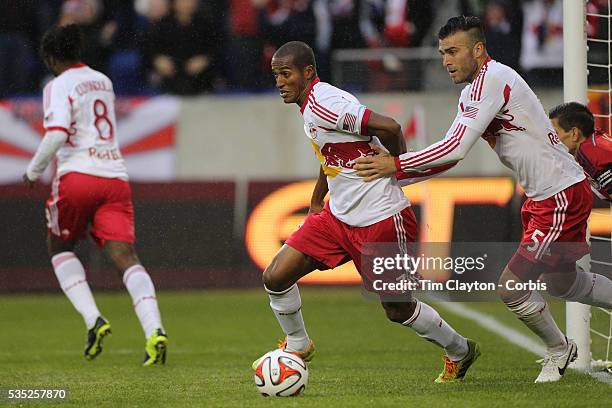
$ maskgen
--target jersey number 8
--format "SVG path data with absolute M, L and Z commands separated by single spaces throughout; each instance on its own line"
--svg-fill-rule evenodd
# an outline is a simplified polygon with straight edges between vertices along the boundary
M 94 124 L 95 127 L 98 132 L 100 139 L 105 140 L 112 140 L 114 135 L 114 131 L 112 122 L 108 116 L 108 109 L 104 101 L 98 99 L 94 101 L 93 107 L 94 117 L 95 117 Z

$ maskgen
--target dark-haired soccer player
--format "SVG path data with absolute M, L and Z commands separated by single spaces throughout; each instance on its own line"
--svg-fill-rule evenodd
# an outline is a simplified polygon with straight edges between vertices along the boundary
M 309 214 L 302 226 L 291 235 L 263 273 L 263 281 L 270 300 L 270 305 L 287 338 L 279 346 L 296 354 L 308 361 L 313 357 L 314 345 L 306 331 L 301 311 L 301 299 L 296 281 L 316 269 L 332 269 L 352 259 L 365 282 L 369 279 L 367 272 L 362 269 L 362 256 L 367 243 L 385 242 L 397 246 L 399 252 L 405 252 L 408 244 L 416 241 L 417 229 L 416 220 L 408 202 L 396 180 L 387 178 L 368 183 L 356 175 L 353 166 L 355 159 L 372 154 L 371 142 L 383 146 L 396 155 L 406 151 L 400 126 L 392 119 L 373 112 L 362 104 L 351 94 L 319 80 L 313 51 L 306 43 L 294 41 L 285 44 L 274 54 L 271 64 L 279 93 L 285 103 L 298 105 L 304 121 L 304 130 L 320 163 L 320 175 L 312 195 Z M 443 383 L 462 379 L 479 354 L 478 344 L 460 335 L 429 305 L 412 298 L 404 302 L 389 301 L 382 298 L 382 305 L 389 320 L 408 327 L 445 350 L 445 365 L 436 382 Z M 329 190 L 330 202 L 325 203 L 324 198 Z
M 47 244 L 54 270 L 63 291 L 83 318 L 88 330 L 85 358 L 92 361 L 102 350 L 102 340 L 110 331 L 110 324 L 100 313 L 88 285 L 83 265 L 73 252 L 76 242 L 85 238 L 88 228 L 96 243 L 101 246 L 123 276 L 123 281 L 133 300 L 135 311 L 143 328 L 146 340 L 144 365 L 163 364 L 166 356 L 167 338 L 163 328 L 153 285 L 149 275 L 140 263 L 134 248 L 134 217 L 128 175 L 119 149 L 114 107 L 115 97 L 111 81 L 104 75 L 81 63 L 82 36 L 76 24 L 63 27 L 53 27 L 43 37 L 41 51 L 45 64 L 56 77 L 44 89 L 44 117 L 45 135 L 23 177 L 25 184 L 33 185 L 54 157 L 58 158 L 57 173 L 53 181 L 51 195 L 46 204 L 46 212 L 48 229 Z
M 568 148 L 570 152 L 585 171 L 591 184 L 591 188 L 596 197 L 612 202 L 612 139 L 600 129 L 595 128 L 595 122 L 593 114 L 586 106 L 576 102 L 569 102 L 554 107 L 549 113 L 549 117 L 560 139 Z M 576 292 L 591 293 L 604 290 L 605 286 L 597 283 L 603 279 L 602 275 L 590 273 L 590 257 L 577 262 L 577 272 L 582 278 L 577 280 L 572 290 Z M 612 363 L 608 363 L 606 370 L 612 373 Z
M 378 156 L 357 159 L 358 174 L 370 180 L 391 176 L 398 170 L 413 172 L 462 160 L 477 140 L 483 137 L 498 155 L 503 164 L 514 171 L 528 198 L 522 208 L 523 235 L 519 248 L 502 273 L 500 280 L 500 296 L 511 311 L 545 342 L 547 349 L 544 364 L 536 382 L 560 381 L 568 365 L 577 355 L 576 344 L 564 336 L 554 321 L 545 301 L 537 291 L 509 290 L 511 281 L 526 281 L 544 278 L 550 294 L 573 301 L 607 307 L 612 306 L 612 282 L 606 278 L 599 279 L 591 292 L 578 289 L 585 287 L 587 276 L 576 274 L 575 262 L 590 251 L 586 241 L 586 229 L 593 198 L 582 170 L 559 139 L 539 100 L 524 80 L 511 68 L 493 60 L 487 54 L 483 29 L 478 17 L 452 17 L 439 31 L 439 48 L 443 64 L 455 84 L 467 83 L 461 94 L 455 119 L 444 139 L 420 151 L 391 155 L 381 151 Z
M 588 176 L 594 193 L 600 198 L 610 201 L 612 197 L 612 138 L 602 131 L 595 128 L 594 114 L 585 106 L 576 102 L 569 102 L 554 107 L 549 113 L 549 117 L 561 141 L 568 147 L 569 151 L 576 159 Z

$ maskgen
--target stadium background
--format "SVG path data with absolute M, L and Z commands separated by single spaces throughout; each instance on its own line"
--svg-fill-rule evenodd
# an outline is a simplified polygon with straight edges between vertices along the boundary
M 118 97 L 116 106 L 119 138 L 133 185 L 137 227 L 137 249 L 160 289 L 259 286 L 259 274 L 284 239 L 299 225 L 308 206 L 311 187 L 302 183 L 317 177 L 318 166 L 303 132 L 296 107 L 283 105 L 274 91 L 268 63 L 274 48 L 287 39 L 309 40 L 317 54 L 321 78 L 354 92 L 371 108 L 399 120 L 410 148 L 421 148 L 441 138 L 456 112 L 456 100 L 460 87 L 452 85 L 439 61 L 435 39 L 437 27 L 449 16 L 461 12 L 481 14 L 486 25 L 489 53 L 520 71 L 535 89 L 547 109 L 562 101 L 562 17 L 560 0 L 428 1 L 320 1 L 257 2 L 237 0 L 222 2 L 189 0 L 124 2 L 89 0 L 0 2 L 3 18 L 0 30 L 0 64 L 0 144 L 0 206 L 2 230 L 10 232 L 0 241 L 0 291 L 58 290 L 44 247 L 44 204 L 54 168 L 48 170 L 41 185 L 31 192 L 20 184 L 21 177 L 43 134 L 40 90 L 50 78 L 35 55 L 42 31 L 50 24 L 81 23 L 86 34 L 87 49 L 83 60 L 112 77 Z M 519 237 L 522 193 L 486 143 L 477 143 L 468 158 L 441 178 L 405 189 L 422 221 L 421 240 L 429 242 L 470 241 L 516 241 Z M 178 65 L 186 56 L 206 55 L 212 61 L 206 77 L 193 76 L 189 91 L 161 78 L 155 58 L 169 55 Z M 123 286 L 101 254 L 89 243 L 77 249 L 87 267 L 93 288 L 117 289 Z M 180 7 L 188 20 L 184 35 L 200 39 L 188 45 L 177 36 L 174 50 L 161 43 L 160 32 L 181 15 Z M 356 273 L 347 267 L 306 278 L 309 283 L 347 284 L 359 282 Z M 590 108 L 597 113 L 608 113 L 609 105 L 602 92 L 590 95 Z M 595 234 L 609 235 L 609 221 L 600 217 L 590 223 Z M 607 1 L 589 1 L 589 12 L 607 12 Z M 590 36 L 604 31 L 599 21 L 587 20 Z M 603 57 L 603 50 L 595 43 L 589 53 L 595 62 Z M 590 81 L 604 83 L 607 77 L 594 74 Z M 255 42 L 243 39 L 247 25 Z M 214 28 L 202 32 L 201 22 L 206 21 Z M 296 21 L 313 23 L 296 29 Z M 606 120 L 599 119 L 601 128 L 608 128 Z
M 562 102 L 562 0 L 183 0 L 199 6 L 200 14 L 188 12 L 198 24 L 191 34 L 205 36 L 200 44 L 177 41 L 163 49 L 159 33 L 162 20 L 169 24 L 169 6 L 182 0 L 0 0 L 0 232 L 0 320 L 4 327 L 0 348 L 0 386 L 68 388 L 73 406 L 268 406 L 280 403 L 259 398 L 252 383 L 250 362 L 272 346 L 280 331 L 261 288 L 260 273 L 271 256 L 305 215 L 318 164 L 305 137 L 296 107 L 281 104 L 267 67 L 275 47 L 291 39 L 305 40 L 315 47 L 322 79 L 354 92 L 367 106 L 398 119 L 410 146 L 416 149 L 441 138 L 454 117 L 460 88 L 452 85 L 440 64 L 435 31 L 453 14 L 483 15 L 490 55 L 522 72 L 547 109 Z M 77 248 L 100 307 L 113 324 L 114 335 L 106 342 L 104 354 L 92 365 L 81 359 L 83 324 L 59 288 L 46 253 L 44 210 L 53 167 L 33 191 L 21 185 L 20 179 L 42 136 L 41 89 L 50 78 L 35 54 L 42 34 L 52 23 L 81 23 L 89 44 L 84 61 L 110 75 L 116 89 L 119 138 L 131 178 L 136 215 L 137 251 L 156 284 L 162 315 L 171 340 L 169 365 L 163 370 L 141 370 L 142 336 L 120 279 L 90 241 Z M 437 303 L 440 312 L 456 329 L 482 342 L 484 355 L 461 388 L 436 388 L 431 380 L 439 373 L 439 349 L 388 323 L 378 305 L 363 299 L 358 289 L 336 287 L 357 284 L 358 278 L 350 267 L 313 274 L 302 287 L 305 319 L 320 356 L 311 364 L 311 382 L 305 396 L 291 406 L 385 406 L 434 405 L 438 407 L 603 406 L 609 393 L 608 387 L 572 370 L 560 384 L 545 388 L 530 385 L 540 369 L 533 361 L 544 348 L 500 303 Z M 520 234 L 519 211 L 524 195 L 486 143 L 478 142 L 466 160 L 441 178 L 405 188 L 421 224 L 421 240 L 432 242 L 516 241 Z M 211 56 L 210 70 L 186 88 L 161 79 L 154 57 L 172 52 Z M 590 85 L 605 92 L 589 94 L 591 110 L 602 115 L 598 125 L 607 130 L 609 73 L 591 69 Z M 588 37 L 608 39 L 608 18 L 587 18 Z M 608 43 L 590 43 L 589 62 L 609 64 Z M 593 338 L 593 357 L 609 359 L 609 335 Z M 610 216 L 592 219 L 591 228 L 601 236 L 610 236 Z M 588 0 L 588 12 L 609 15 L 609 0 Z M 593 317 L 592 326 L 606 335 L 611 328 L 608 315 Z M 562 329 L 565 311 L 562 302 L 552 302 L 551 308 Z
M 302 130 L 296 107 L 282 105 L 276 96 L 205 96 L 182 100 L 168 97 L 119 99 L 119 133 L 132 181 L 137 223 L 137 249 L 160 289 L 258 286 L 260 272 L 282 242 L 300 223 L 309 203 L 312 186 L 307 182 L 316 176 L 317 164 Z M 465 161 L 445 178 L 405 188 L 421 220 L 421 238 L 428 242 L 451 242 L 513 241 L 520 238 L 519 214 L 522 195 L 487 144 L 478 143 Z M 0 290 L 5 291 L 58 290 L 57 283 L 50 267 L 44 244 L 45 227 L 43 205 L 48 195 L 48 184 L 29 190 L 17 182 L 37 145 L 25 143 L 20 132 L 26 126 L 30 138 L 39 136 L 41 116 L 38 97 L 5 101 L 1 108 L 11 124 L 0 131 L 5 136 L 0 151 L 3 183 L 0 187 L 0 207 L 2 230 L 11 232 L 2 240 L 0 266 Z M 406 135 L 414 142 L 420 138 L 432 142 L 443 135 L 447 122 L 454 114 L 455 94 L 413 92 L 408 95 L 365 95 L 361 101 L 377 111 L 389 114 L 406 124 L 406 128 L 422 135 Z M 93 244 L 82 244 L 80 248 L 93 288 L 122 288 L 122 283 Z M 315 283 L 356 283 L 356 274 L 344 269 L 344 273 L 326 272 L 309 279 Z M 551 106 L 562 97 L 559 91 L 548 91 L 540 94 L 545 105 Z M 609 221 L 594 219 L 591 227 L 594 233 L 609 234 Z

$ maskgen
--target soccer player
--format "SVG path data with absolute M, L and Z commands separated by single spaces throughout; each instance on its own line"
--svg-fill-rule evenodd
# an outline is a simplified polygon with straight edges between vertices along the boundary
M 111 332 L 110 324 L 100 313 L 87 282 L 84 267 L 73 252 L 76 242 L 85 238 L 90 224 L 90 232 L 96 243 L 103 248 L 115 267 L 122 273 L 124 283 L 131 296 L 136 313 L 144 331 L 146 340 L 144 365 L 165 364 L 167 339 L 163 328 L 152 279 L 140 262 L 134 248 L 134 219 L 131 192 L 123 159 L 119 150 L 115 118 L 113 85 L 107 77 L 80 62 L 82 46 L 82 35 L 76 24 L 63 27 L 52 27 L 42 38 L 41 53 L 45 63 L 56 77 L 45 87 L 43 96 L 45 134 L 23 177 L 25 184 L 32 186 L 45 170 L 53 158 L 57 156 L 58 163 L 50 197 L 46 204 L 46 213 L 48 230 L 47 245 L 53 268 L 62 289 L 75 308 L 82 316 L 88 329 L 86 346 L 84 353 L 86 359 L 93 361 L 102 350 L 102 339 Z
M 364 106 L 351 94 L 319 80 L 313 50 L 304 42 L 292 41 L 281 46 L 274 55 L 271 64 L 277 87 L 284 104 L 298 104 L 304 121 L 304 130 L 321 164 L 318 181 L 313 191 L 309 213 L 303 225 L 290 236 L 263 273 L 263 282 L 270 299 L 270 305 L 287 338 L 278 346 L 296 354 L 309 362 L 313 356 L 315 346 L 306 331 L 301 310 L 302 305 L 297 283 L 300 278 L 317 269 L 332 269 L 352 259 L 365 282 L 368 274 L 363 270 L 361 258 L 365 244 L 376 242 L 391 243 L 399 249 L 416 240 L 417 230 L 416 220 L 408 202 L 396 180 L 387 178 L 368 183 L 356 175 L 352 167 L 356 158 L 373 153 L 368 142 L 380 143 L 396 155 L 406 151 L 400 126 L 392 119 L 378 114 Z M 410 297 L 403 302 L 380 300 L 389 320 L 408 327 L 445 350 L 445 368 L 435 381 L 439 383 L 461 380 L 480 353 L 477 343 L 460 335 L 431 307 L 425 303 Z M 327 203 L 323 200 L 329 190 L 330 199 Z
M 445 67 L 454 83 L 468 83 L 460 95 L 457 114 L 444 139 L 420 151 L 391 155 L 375 147 L 379 155 L 357 159 L 358 174 L 369 181 L 394 175 L 396 171 L 411 172 L 423 171 L 433 166 L 455 163 L 463 159 L 479 138 L 484 138 L 498 155 L 503 164 L 514 171 L 528 198 L 522 208 L 523 235 L 519 248 L 502 273 L 500 279 L 500 296 L 511 311 L 545 342 L 547 349 L 543 367 L 535 382 L 550 382 L 560 380 L 570 362 L 577 358 L 576 344 L 565 337 L 556 324 L 545 301 L 537 291 L 508 290 L 509 283 L 543 278 L 550 294 L 572 301 L 605 307 L 612 307 L 612 281 L 602 276 L 593 281 L 593 275 L 576 273 L 575 262 L 590 251 L 586 242 L 586 229 L 593 198 L 582 170 L 559 139 L 539 100 L 527 84 L 513 69 L 491 59 L 487 53 L 482 25 L 477 17 L 452 17 L 439 31 L 439 49 Z
M 593 114 L 586 106 L 576 102 L 569 102 L 554 107 L 549 113 L 549 117 L 560 139 L 568 148 L 570 152 L 585 171 L 591 184 L 591 188 L 596 197 L 612 202 L 612 140 L 606 133 L 596 128 Z M 586 273 L 591 279 L 591 291 L 595 284 L 596 280 L 601 279 L 601 275 L 590 273 L 590 267 L 590 256 L 577 261 L 577 273 Z M 612 362 L 605 367 L 608 372 L 612 373 Z
M 593 191 L 598 198 L 610 201 L 612 196 L 612 138 L 600 130 L 595 128 L 593 113 L 585 106 L 576 102 L 570 102 L 556 106 L 549 112 L 549 116 L 558 136 L 587 174 Z

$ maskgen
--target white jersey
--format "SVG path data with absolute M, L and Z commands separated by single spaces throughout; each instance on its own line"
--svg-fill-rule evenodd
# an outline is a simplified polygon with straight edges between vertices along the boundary
M 514 171 L 527 196 L 537 201 L 548 198 L 585 178 L 583 171 L 557 136 L 553 127 L 539 100 L 523 79 L 511 68 L 488 58 L 475 80 L 464 88 L 460 97 L 456 118 L 443 140 L 419 152 L 410 152 L 400 156 L 399 163 L 402 171 L 422 170 L 462 159 L 475 142 L 482 136 L 490 145 L 497 154 L 504 165 Z
M 76 172 L 108 178 L 128 179 L 126 168 L 118 144 L 114 105 L 115 97 L 111 80 L 103 74 L 83 64 L 78 64 L 68 69 L 53 80 L 45 87 L 43 95 L 44 115 L 44 126 L 46 131 L 58 130 L 64 132 L 69 136 L 66 142 L 57 152 L 58 165 L 57 177 L 70 172 Z
M 371 111 L 364 106 L 352 95 L 329 84 L 320 81 L 316 78 L 301 109 L 304 121 L 304 129 L 327 178 L 330 196 L 330 208 L 333 215 L 346 224 L 359 227 L 368 226 L 394 215 L 410 205 L 395 177 L 379 179 L 366 184 L 353 168 L 356 158 L 374 154 L 369 143 L 375 143 L 382 146 L 377 138 L 364 134 Z

